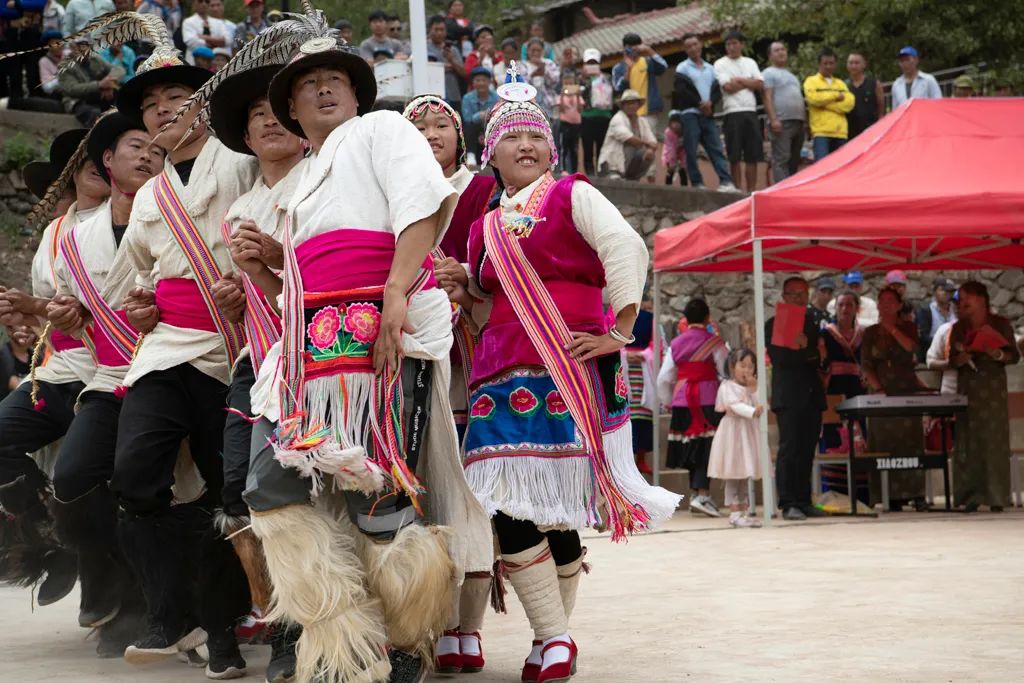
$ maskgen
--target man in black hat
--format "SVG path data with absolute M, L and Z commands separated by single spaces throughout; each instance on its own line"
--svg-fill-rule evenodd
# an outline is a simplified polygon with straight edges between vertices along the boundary
M 48 502 L 51 497 L 49 479 L 28 455 L 61 438 L 72 422 L 76 397 L 95 371 L 93 358 L 81 340 L 55 332 L 48 337 L 53 352 L 46 365 L 36 368 L 32 382 L 27 380 L 0 402 L 0 503 L 6 514 L 0 522 L 5 527 L 0 555 L 0 580 L 15 585 L 30 586 L 46 576 L 36 595 L 39 605 L 52 604 L 72 591 L 77 575 L 75 554 L 59 545 L 52 533 Z M 32 295 L 12 288 L 0 291 L 0 324 L 12 326 L 27 325 L 41 330 L 45 323 L 47 305 L 56 292 L 54 269 L 62 236 L 78 222 L 86 220 L 107 197 L 109 190 L 90 161 L 77 152 L 86 134 L 85 128 L 60 133 L 51 145 L 48 166 L 35 165 L 29 175 L 42 197 L 34 212 L 47 217 L 68 193 L 76 200 L 45 229 L 32 265 Z
M 236 152 L 257 157 L 261 171 L 252 189 L 234 202 L 224 219 L 231 232 L 231 253 L 242 273 L 229 273 L 215 285 L 214 294 L 218 305 L 233 322 L 245 322 L 248 344 L 233 369 L 228 395 L 229 412 L 225 424 L 223 457 L 224 479 L 220 532 L 231 538 L 248 576 L 254 606 L 262 616 L 269 607 L 270 588 L 259 542 L 250 528 L 249 510 L 242 497 L 248 472 L 252 425 L 246 418 L 251 412 L 250 391 L 271 343 L 280 337 L 280 320 L 272 306 L 252 283 L 250 275 L 259 276 L 265 267 L 279 272 L 283 268 L 281 244 L 287 224 L 286 209 L 306 165 L 304 141 L 278 123 L 266 94 L 271 78 L 280 70 L 280 66 L 266 66 L 241 72 L 219 83 L 210 101 L 211 122 L 223 144 Z M 290 680 L 295 670 L 294 646 L 298 638 L 298 627 L 285 623 L 275 623 L 271 635 L 272 657 L 265 676 L 267 681 Z
M 53 478 L 54 516 L 60 541 L 77 553 L 81 592 L 79 626 L 101 630 L 97 653 L 104 657 L 119 657 L 138 634 L 143 603 L 117 543 L 117 504 L 107 485 L 113 470 L 123 378 L 128 369 L 137 336 L 118 309 L 134 279 L 121 245 L 135 194 L 160 168 L 165 152 L 154 144 L 142 126 L 114 110 L 100 118 L 86 140 L 87 156 L 110 187 L 111 197 L 88 220 L 80 222 L 63 238 L 55 268 L 57 294 L 46 307 L 53 328 L 70 336 L 82 336 L 87 324 L 95 348 L 96 372 L 78 396 L 77 411 L 60 447 Z
M 190 128 L 198 113 L 194 108 L 176 119 L 175 112 L 212 74 L 183 62 L 177 50 L 155 34 L 156 49 L 118 93 L 118 111 L 140 123 L 167 153 L 162 172 L 138 190 L 122 245 L 138 286 L 124 300 L 129 322 L 145 335 L 127 371 L 111 485 L 123 511 L 118 524 L 121 544 L 140 580 L 147 605 L 148 632 L 124 651 L 126 660 L 139 664 L 190 650 L 207 641 L 210 657 L 206 675 L 218 678 L 241 676 L 245 667 L 233 631 L 235 621 L 249 610 L 250 602 L 244 574 L 230 545 L 211 531 L 210 517 L 220 498 L 223 476 L 221 452 L 231 362 L 245 339 L 239 327 L 226 320 L 212 301 L 212 286 L 230 267 L 230 258 L 220 230 L 223 216 L 235 199 L 253 186 L 255 161 L 230 150 L 210 135 L 205 124 Z M 171 506 L 180 442 L 187 437 L 191 455 L 208 489 L 191 502 Z
M 424 525 L 418 500 L 422 489 L 411 472 L 427 473 L 426 491 L 433 492 L 428 473 L 445 471 L 447 490 L 430 496 L 432 522 L 458 524 L 454 506 L 472 498 L 459 467 L 453 421 L 433 416 L 451 415 L 447 400 L 451 325 L 440 290 L 429 286 L 423 266 L 447 224 L 457 197 L 445 180 L 423 136 L 405 119 L 389 111 L 372 112 L 377 85 L 368 64 L 354 51 L 327 35 L 307 41 L 271 82 L 268 98 L 281 125 L 308 140 L 314 154 L 288 209 L 294 232 L 285 252 L 283 282 L 266 269 L 252 277 L 272 301 L 283 291 L 282 342 L 273 346 L 252 390 L 253 412 L 264 417 L 254 428 L 246 501 L 252 511 L 253 529 L 262 540 L 280 614 L 302 624 L 296 678 L 305 680 L 320 670 L 325 680 L 383 680 L 418 682 L 450 608 L 453 568 L 443 537 Z M 351 527 L 346 529 L 308 504 L 324 486 L 343 488 Z M 400 444 L 390 441 L 379 425 L 388 425 L 405 436 Z M 389 386 L 385 406 L 371 398 Z M 390 664 L 382 646 L 391 642 Z

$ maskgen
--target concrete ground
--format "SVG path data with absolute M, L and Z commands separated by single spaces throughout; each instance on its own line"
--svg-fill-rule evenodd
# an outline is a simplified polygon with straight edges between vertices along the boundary
M 773 681 L 1024 681 L 1024 511 L 997 514 L 888 514 L 878 519 L 829 519 L 804 523 L 780 523 L 766 530 L 732 530 L 721 520 L 697 519 L 682 511 L 665 530 L 618 545 L 593 534 L 585 540 L 594 571 L 583 580 L 571 630 L 580 647 L 578 682 Z M 32 610 L 28 590 L 0 589 L 0 617 L 4 626 L 0 647 L 0 682 L 73 681 L 77 683 L 163 683 L 205 680 L 202 672 L 171 661 L 143 668 L 93 657 L 93 645 L 76 626 L 77 593 L 54 606 Z M 510 592 L 508 615 L 488 615 L 483 634 L 488 666 L 483 673 L 455 677 L 466 683 L 515 682 L 532 637 L 521 609 Z M 262 680 L 268 647 L 246 648 L 251 680 Z

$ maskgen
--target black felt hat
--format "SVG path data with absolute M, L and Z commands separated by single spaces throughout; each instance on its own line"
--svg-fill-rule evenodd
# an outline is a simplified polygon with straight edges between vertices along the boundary
M 142 122 L 142 101 L 146 89 L 158 84 L 179 84 L 196 91 L 214 74 L 210 71 L 185 63 L 176 56 L 154 53 L 138 69 L 135 76 L 120 87 L 116 100 L 118 111 L 138 122 Z
M 42 199 L 45 194 L 47 189 L 57 178 L 60 172 L 60 168 L 56 167 L 48 161 L 31 161 L 22 170 L 23 179 L 30 192 L 38 199 Z
M 112 111 L 99 119 L 91 130 L 87 143 L 87 156 L 94 164 L 98 172 L 109 186 L 111 180 L 109 174 L 103 162 L 103 152 L 112 147 L 122 134 L 132 130 L 146 130 L 140 122 L 117 111 Z
M 272 79 L 282 69 L 282 65 L 272 65 L 252 69 L 230 76 L 217 86 L 210 100 L 210 121 L 219 140 L 230 149 L 239 153 L 253 155 L 254 153 L 245 142 L 244 138 L 247 129 L 249 107 L 257 99 L 268 96 L 269 87 Z M 283 125 L 285 121 L 279 118 Z
M 348 75 L 355 92 L 358 105 L 357 114 L 362 115 L 371 111 L 377 94 L 377 83 L 373 70 L 354 47 L 332 37 L 323 36 L 306 41 L 288 64 L 271 81 L 268 94 L 275 115 L 284 127 L 295 134 L 306 138 L 298 121 L 291 117 L 288 102 L 291 92 L 291 81 L 297 74 L 316 67 L 329 66 L 344 70 Z

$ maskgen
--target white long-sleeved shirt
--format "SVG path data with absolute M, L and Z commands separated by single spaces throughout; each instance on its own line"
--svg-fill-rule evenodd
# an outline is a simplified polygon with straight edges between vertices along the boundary
M 342 228 L 353 228 L 394 234 L 396 242 L 406 227 L 440 212 L 439 230 L 433 246 L 439 243 L 450 221 L 459 196 L 444 177 L 424 137 L 409 121 L 396 112 L 380 111 L 346 121 L 329 135 L 318 154 L 311 156 L 291 200 L 288 210 L 293 230 L 293 243 L 296 247 L 314 237 Z M 408 316 L 416 332 L 402 335 L 406 352 L 424 336 L 434 334 L 432 318 L 440 311 L 441 328 L 447 336 L 446 358 L 451 342 L 450 308 L 443 290 L 435 289 L 421 292 L 411 297 Z M 251 392 L 252 412 L 277 421 L 279 413 L 280 341 L 271 348 Z
M 227 22 L 211 16 L 204 18 L 194 14 L 185 19 L 182 24 L 182 39 L 187 48 L 185 57 L 186 63 L 194 65 L 193 50 L 198 47 L 206 46 L 206 42 L 201 38 L 205 35 L 223 38 L 225 42 L 224 47 L 230 48 L 233 31 L 229 31 Z M 209 33 L 204 35 L 204 26 L 209 26 Z
M 956 320 L 941 324 L 935 332 L 926 355 L 927 366 L 931 369 L 936 361 L 949 361 L 946 346 L 951 330 Z M 958 371 L 954 369 L 944 369 L 942 375 L 940 393 L 945 394 L 956 394 L 958 383 Z
M 57 295 L 57 285 L 54 275 L 55 265 L 60 258 L 58 250 L 56 259 L 52 258 L 55 237 L 58 241 L 68 229 L 72 229 L 77 223 L 87 221 L 97 212 L 96 208 L 78 212 L 76 202 L 69 207 L 60 226 L 60 234 L 54 234 L 59 219 L 52 222 L 46 228 L 31 265 L 32 296 L 49 299 Z M 78 381 L 89 382 L 95 371 L 95 363 L 89 351 L 85 348 L 76 348 L 53 353 L 45 365 L 37 369 L 36 376 L 38 380 L 58 384 Z
M 211 136 L 195 159 L 188 186 L 184 186 L 168 156 L 164 163 L 173 187 L 212 253 L 214 261 L 222 273 L 230 271 L 233 265 L 222 232 L 222 221 L 228 209 L 237 198 L 252 188 L 259 169 L 255 158 L 233 152 Z M 134 200 L 130 221 L 121 245 L 134 268 L 136 286 L 153 291 L 160 280 L 173 278 L 196 279 L 189 263 L 164 220 L 154 197 L 155 177 L 140 188 Z M 127 387 L 150 372 L 169 369 L 185 362 L 225 384 L 229 383 L 229 370 L 223 336 L 218 332 L 181 328 L 160 322 L 146 336 L 139 349 L 124 382 Z

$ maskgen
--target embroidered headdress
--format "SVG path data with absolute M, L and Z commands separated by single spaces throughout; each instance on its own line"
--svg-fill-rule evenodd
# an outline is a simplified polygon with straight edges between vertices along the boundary
M 466 163 L 466 146 L 461 116 L 454 108 L 437 95 L 428 94 L 419 96 L 410 101 L 403 112 L 403 116 L 410 121 L 414 122 L 424 116 L 426 112 L 443 113 L 452 119 L 457 134 L 456 163 L 459 167 Z
M 557 165 L 558 155 L 550 124 L 544 112 L 534 101 L 537 91 L 519 75 L 515 61 L 512 61 L 508 69 L 505 82 L 496 89 L 500 99 L 492 111 L 485 132 L 485 140 L 481 163 L 488 164 L 498 143 L 506 133 L 521 131 L 538 131 L 544 134 L 551 151 L 551 166 Z

